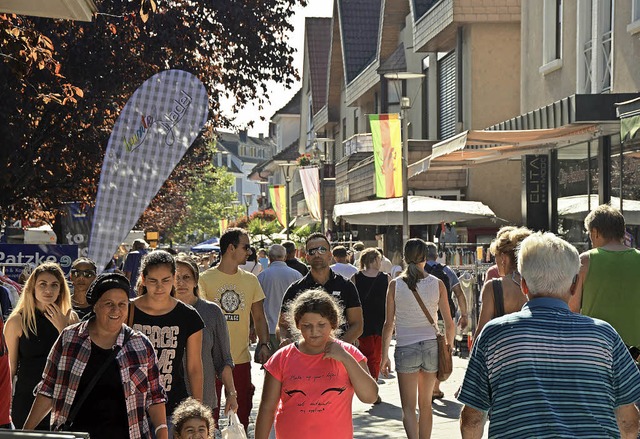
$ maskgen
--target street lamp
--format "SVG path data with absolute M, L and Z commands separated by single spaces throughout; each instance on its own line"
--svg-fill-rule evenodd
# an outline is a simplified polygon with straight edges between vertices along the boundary
M 244 193 L 244 198 L 246 207 L 246 211 L 247 223 L 249 222 L 249 210 L 253 200 L 254 194 L 250 193 Z
M 286 215 L 286 223 L 285 227 L 286 231 L 286 237 L 288 241 L 289 239 L 290 212 L 290 182 L 292 181 L 297 164 L 293 162 L 288 161 L 284 163 L 279 163 L 283 172 L 286 184 L 285 188 L 286 200 L 286 207 L 285 211 Z
M 409 221 L 408 198 L 408 113 L 411 106 L 411 102 L 409 97 L 403 96 L 400 101 L 402 128 L 402 184 L 403 188 L 402 195 L 402 205 L 403 209 L 402 214 L 403 221 L 402 232 L 403 244 L 406 243 L 410 236 Z M 383 75 L 387 80 L 403 80 L 424 78 L 426 74 L 409 72 L 390 72 Z
M 325 172 L 324 166 L 327 162 L 331 163 L 332 159 L 330 161 L 329 159 L 326 146 L 329 142 L 333 143 L 335 139 L 329 138 L 315 138 L 312 154 L 319 163 L 319 186 L 321 210 L 320 215 L 322 233 L 325 234 L 326 230 L 326 226 L 325 219 L 326 221 L 325 202 L 325 194 L 324 181 L 332 178 L 325 178 L 324 172 Z M 323 149 L 321 152 L 318 146 L 318 142 L 323 142 Z

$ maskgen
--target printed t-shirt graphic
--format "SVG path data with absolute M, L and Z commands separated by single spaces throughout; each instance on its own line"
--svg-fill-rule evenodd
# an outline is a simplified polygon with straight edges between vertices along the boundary
M 347 372 L 343 364 L 333 359 L 323 359 L 323 354 L 309 355 L 302 353 L 293 343 L 276 352 L 263 367 L 281 384 L 280 402 L 277 409 L 275 425 L 276 432 L 279 437 L 296 437 L 302 431 L 313 431 L 315 437 L 328 437 L 338 439 L 353 438 L 352 411 L 352 402 L 354 391 Z M 355 346 L 336 340 L 358 362 L 365 360 L 364 356 Z
M 216 268 L 212 268 L 200 275 L 199 288 L 205 298 L 218 304 L 223 311 L 229 331 L 231 352 L 234 363 L 239 364 L 250 362 L 249 343 L 249 325 L 252 304 L 265 298 L 264 293 L 255 275 L 239 269 L 237 273 L 230 275 L 222 272 Z
M 140 331 L 148 337 L 156 352 L 161 383 L 164 387 L 168 397 L 167 412 L 171 413 L 174 407 L 188 395 L 185 382 L 183 362 L 187 340 L 191 335 L 204 328 L 204 323 L 200 316 L 194 308 L 179 301 L 174 309 L 166 314 L 158 316 L 152 316 L 137 308 L 134 312 L 134 318 L 133 329 Z

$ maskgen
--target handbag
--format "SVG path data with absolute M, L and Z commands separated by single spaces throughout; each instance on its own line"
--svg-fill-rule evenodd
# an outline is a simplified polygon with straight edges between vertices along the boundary
M 73 424 L 80 409 L 99 380 L 106 371 L 121 349 L 119 346 L 114 346 L 109 356 L 89 383 L 82 394 L 77 401 L 63 425 L 59 427 L 58 431 L 72 431 Z M 123 348 L 131 336 L 133 331 L 129 328 L 125 326 L 125 332 L 123 342 Z
M 420 307 L 432 326 L 433 326 L 436 332 L 436 338 L 438 350 L 438 364 L 437 379 L 440 381 L 446 381 L 451 374 L 453 369 L 452 354 L 452 347 L 447 341 L 445 336 L 440 332 L 438 327 L 435 323 L 428 310 L 416 290 L 412 290 L 413 293 Z
M 233 411 L 231 410 L 227 413 L 228 425 L 226 428 L 221 431 L 222 439 L 248 439 L 243 425 L 239 420 L 238 415 Z

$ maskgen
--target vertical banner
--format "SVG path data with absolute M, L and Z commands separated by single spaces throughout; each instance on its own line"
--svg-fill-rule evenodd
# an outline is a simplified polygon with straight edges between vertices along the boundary
M 220 219 L 219 222 L 219 233 L 220 237 L 223 233 L 225 233 L 228 228 L 228 219 Z
M 206 121 L 208 110 L 208 99 L 205 87 L 194 75 L 180 70 L 168 70 L 157 74 L 147 80 L 136 90 L 123 109 L 115 125 L 109 140 L 101 172 L 89 245 L 89 256 L 94 260 L 101 271 L 138 220 L 146 208 L 200 132 Z
M 373 114 L 369 115 L 374 152 L 375 184 L 376 196 L 382 198 L 402 197 L 402 155 L 401 124 L 398 114 Z
M 317 221 L 321 220 L 320 184 L 319 175 L 319 168 L 314 167 L 299 168 L 301 182 L 306 203 L 311 217 Z
M 546 155 L 526 155 L 522 163 L 523 194 L 522 201 L 523 221 L 525 225 L 533 230 L 549 230 L 549 157 Z
M 88 252 L 88 245 L 94 208 L 87 205 L 76 202 L 63 203 L 61 212 L 56 218 L 54 229 L 58 237 L 58 243 L 70 245 L 77 245 L 79 256 L 87 256 Z
M 286 189 L 284 185 L 274 185 L 269 187 L 269 192 L 272 204 L 273 209 L 276 215 L 278 220 L 283 227 L 289 227 L 286 223 L 287 214 L 287 210 Z

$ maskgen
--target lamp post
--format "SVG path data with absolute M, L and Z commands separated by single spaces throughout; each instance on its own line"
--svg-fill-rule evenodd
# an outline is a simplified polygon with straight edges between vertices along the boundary
M 244 199 L 246 207 L 246 211 L 247 223 L 248 225 L 249 219 L 249 210 L 253 200 L 254 194 L 250 193 L 244 193 Z
M 402 205 L 403 209 L 402 214 L 403 223 L 402 228 L 402 234 L 403 244 L 406 243 L 410 236 L 409 221 L 408 196 L 408 114 L 411 107 L 410 97 L 402 96 L 400 102 L 402 126 Z M 426 74 L 409 72 L 393 72 L 389 73 L 385 73 L 384 77 L 389 80 L 403 80 L 424 78 Z
M 290 230 L 289 232 L 290 218 L 290 182 L 292 181 L 297 164 L 293 162 L 288 161 L 285 163 L 279 163 L 282 169 L 286 184 L 285 188 L 286 200 L 286 207 L 285 211 L 286 215 L 286 223 L 285 227 L 286 231 L 286 237 L 289 241 Z

